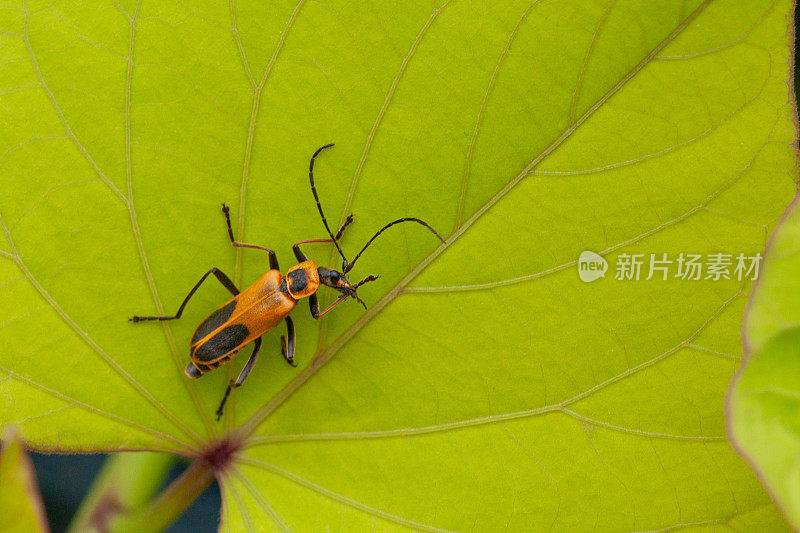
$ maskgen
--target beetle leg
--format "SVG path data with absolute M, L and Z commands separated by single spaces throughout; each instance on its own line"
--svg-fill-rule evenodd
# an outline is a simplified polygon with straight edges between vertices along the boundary
M 259 354 L 261 347 L 261 337 L 255 339 L 253 352 L 240 373 L 233 387 L 238 387 L 242 385 L 242 384 L 248 376 L 255 364 Z
M 347 296 L 346 294 L 342 294 L 339 298 L 322 312 L 319 311 L 319 306 L 318 301 L 315 293 L 309 297 L 309 302 L 311 314 L 314 319 L 318 319 L 320 318 L 332 310 L 345 300 Z
M 346 294 L 342 294 L 340 297 L 327 308 L 319 314 L 317 318 L 319 318 L 323 316 L 332 310 L 345 300 L 348 296 Z
M 217 415 L 217 421 L 221 418 L 224 406 L 232 389 L 241 386 L 244 381 L 248 376 L 254 366 L 259 354 L 261 347 L 262 340 L 260 336 L 253 341 L 254 345 L 253 352 L 240 373 L 235 382 L 231 380 L 228 386 L 221 402 L 215 414 Z
M 217 416 L 217 421 L 219 421 L 223 413 L 223 409 L 229 395 L 232 389 L 233 383 L 235 383 L 231 379 L 226 389 L 225 393 L 217 410 L 215 413 Z
M 298 261 L 303 262 L 308 260 L 307 256 L 300 250 L 299 245 L 313 243 L 332 243 L 333 239 L 310 239 L 297 242 L 293 246 L 293 250 Z M 342 226 L 339 229 L 335 237 L 337 241 L 341 238 L 344 232 L 354 219 L 354 215 L 350 214 L 346 219 Z
M 236 247 L 257 249 L 268 252 L 269 258 L 270 269 L 275 270 L 280 270 L 276 253 L 271 249 L 257 245 L 239 242 L 234 239 L 230 217 L 230 209 L 224 202 L 222 205 L 222 211 L 226 218 L 227 227 L 228 233 L 232 246 Z
M 316 319 L 319 317 L 319 306 L 318 299 L 316 293 L 313 294 L 308 297 L 310 311 L 313 318 Z
M 308 257 L 300 250 L 299 245 L 303 243 L 302 242 L 298 243 L 293 244 L 293 251 L 298 261 L 299 262 L 303 262 L 308 261 Z M 330 241 L 328 240 L 322 240 L 325 241 Z
M 234 296 L 238 295 L 240 291 L 236 287 L 232 281 L 220 270 L 216 268 L 212 268 L 204 274 L 194 287 L 190 291 L 181 304 L 175 315 L 171 316 L 134 316 L 128 319 L 133 322 L 152 320 L 157 320 L 162 321 L 176 319 L 180 318 L 185 307 L 192 296 L 209 275 L 213 273 L 223 286 L 231 292 Z
M 281 335 L 281 347 L 282 355 L 291 366 L 295 367 L 297 364 L 294 360 L 296 337 L 295 329 L 291 318 L 287 316 L 285 319 L 287 327 L 288 343 L 287 341 L 287 337 Z

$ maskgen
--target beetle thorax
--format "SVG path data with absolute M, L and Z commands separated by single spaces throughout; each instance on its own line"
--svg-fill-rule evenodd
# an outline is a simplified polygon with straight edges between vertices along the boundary
M 298 264 L 288 270 L 285 278 L 287 290 L 292 298 L 297 300 L 303 298 L 309 297 L 316 292 L 319 286 L 320 282 L 316 263 L 310 260 Z

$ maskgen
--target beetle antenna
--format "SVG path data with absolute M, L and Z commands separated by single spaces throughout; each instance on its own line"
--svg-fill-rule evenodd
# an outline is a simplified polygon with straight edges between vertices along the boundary
M 416 222 L 424 226 L 429 230 L 443 243 L 446 241 L 428 224 L 420 219 L 407 217 L 398 219 L 387 224 L 376 233 L 356 255 L 353 260 L 343 269 L 345 274 L 350 271 L 357 260 L 362 254 L 379 235 L 392 226 L 404 222 Z
M 323 211 L 314 182 L 313 170 L 315 159 L 319 153 L 323 150 L 334 146 L 334 143 L 330 143 L 319 148 L 311 157 L 309 169 L 309 176 L 312 192 L 316 202 L 317 207 L 322 219 L 323 223 L 337 250 L 343 259 L 343 270 L 348 269 L 348 262 L 339 245 L 336 237 L 332 234 Z

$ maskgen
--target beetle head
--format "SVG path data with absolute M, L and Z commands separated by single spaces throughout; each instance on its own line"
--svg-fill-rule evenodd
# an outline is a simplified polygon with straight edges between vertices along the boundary
M 325 267 L 318 267 L 319 278 L 321 283 L 338 291 L 347 297 L 353 298 L 366 308 L 365 303 L 358 297 L 357 292 L 358 287 L 368 282 L 375 281 L 379 276 L 371 275 L 355 284 L 351 284 L 346 278 L 344 273 Z

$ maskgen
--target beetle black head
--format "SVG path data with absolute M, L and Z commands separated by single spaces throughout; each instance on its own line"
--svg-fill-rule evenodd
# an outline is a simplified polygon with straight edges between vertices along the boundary
M 325 267 L 318 267 L 320 283 L 335 289 L 347 297 L 353 298 L 366 308 L 365 303 L 357 296 L 357 288 L 366 283 L 377 280 L 379 276 L 371 275 L 355 284 L 351 284 L 346 278 L 344 273 Z

